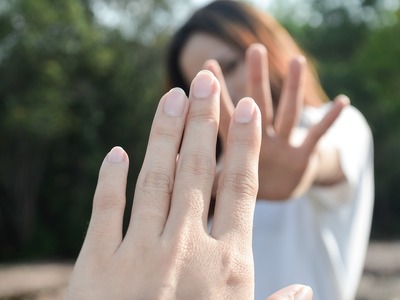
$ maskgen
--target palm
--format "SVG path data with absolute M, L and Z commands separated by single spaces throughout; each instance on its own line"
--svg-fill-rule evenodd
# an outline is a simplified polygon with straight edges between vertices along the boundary
M 315 173 L 315 161 L 316 157 L 308 152 L 304 147 L 294 145 L 290 141 L 283 139 L 278 135 L 268 136 L 264 133 L 260 154 L 259 175 L 260 179 L 259 190 L 259 195 L 264 198 L 277 200 L 282 199 L 286 199 L 293 195 L 297 194 L 296 191 L 297 187 L 300 186 L 303 178 L 306 173 Z

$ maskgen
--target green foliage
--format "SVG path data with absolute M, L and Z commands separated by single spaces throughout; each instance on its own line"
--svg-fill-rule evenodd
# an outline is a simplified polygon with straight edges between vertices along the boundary
M 358 75 L 363 78 L 363 83 L 360 82 L 360 94 L 364 96 L 365 104 L 365 114 L 371 123 L 375 139 L 375 166 L 376 182 L 375 235 L 381 237 L 398 237 L 400 222 L 398 216 L 400 212 L 400 203 L 399 199 L 400 189 L 399 185 L 400 171 L 400 162 L 397 158 L 397 154 L 400 153 L 400 121 L 398 117 L 400 113 L 400 62 L 398 58 L 400 53 L 400 39 L 396 38 L 400 35 L 400 21 L 390 26 L 379 28 L 369 35 L 365 42 L 360 48 L 355 61 L 355 68 Z
M 400 101 L 400 62 L 398 58 L 400 53 L 400 24 L 399 20 L 400 12 L 399 8 L 395 11 L 384 11 L 380 5 L 381 1 L 362 1 L 360 9 L 367 7 L 374 11 L 375 19 L 368 22 L 364 20 L 352 17 L 351 12 L 342 6 L 328 9 L 328 2 L 317 0 L 311 2 L 315 4 L 314 9 L 321 13 L 324 21 L 317 27 L 306 24 L 299 26 L 290 22 L 285 22 L 288 28 L 318 63 L 318 68 L 322 83 L 331 98 L 342 93 L 349 95 L 353 104 L 364 114 L 371 127 L 374 136 L 375 150 L 375 174 L 376 186 L 375 207 L 372 234 L 372 238 L 399 238 L 400 224 L 398 216 L 400 212 L 400 203 L 399 199 L 400 189 L 399 181 L 400 169 L 400 162 L 395 158 L 400 151 L 400 141 L 399 137 L 400 127 Z M 341 20 L 340 23 L 329 22 L 333 15 L 335 20 Z
M 134 184 L 143 158 L 153 113 L 163 90 L 163 49 L 173 25 L 170 4 L 185 10 L 189 7 L 184 1 L 148 0 L 69 0 L 1 0 L 0 8 L 0 259 L 75 258 L 80 248 L 90 216 L 92 198 L 99 167 L 105 154 L 114 145 L 122 145 L 129 153 L 131 163 L 127 194 L 128 204 L 132 198 Z M 333 2 L 310 0 L 300 4 L 308 8 L 309 16 L 293 20 L 291 16 L 300 10 L 294 7 L 288 9 L 280 2 L 284 23 L 317 62 L 322 82 L 331 98 L 342 92 L 348 94 L 353 104 L 363 112 L 370 124 L 375 138 L 376 178 L 376 204 L 373 231 L 374 238 L 398 237 L 400 226 L 399 178 L 400 162 L 395 157 L 400 151 L 399 129 L 400 63 L 398 58 L 400 51 L 400 12 L 384 10 L 380 0 L 357 1 L 357 10 L 348 8 L 345 1 Z M 96 17 L 99 11 L 108 13 L 113 11 L 123 18 L 123 23 L 115 27 L 106 26 Z M 368 11 L 374 18 L 367 20 L 362 17 Z
M 160 31 L 149 28 L 150 34 L 145 42 L 139 37 L 126 38 L 118 31 L 101 25 L 89 10 L 90 6 L 85 1 L 21 0 L 10 0 L 0 14 L 0 200 L 0 256 L 10 259 L 56 257 L 75 257 L 81 245 L 90 214 L 92 198 L 99 167 L 105 154 L 114 145 L 122 145 L 131 156 L 131 162 L 128 199 L 132 197 L 133 184 L 142 159 L 154 110 L 163 89 L 161 68 L 164 42 Z M 154 10 L 159 6 L 162 13 L 167 13 L 165 6 L 161 1 L 147 1 Z

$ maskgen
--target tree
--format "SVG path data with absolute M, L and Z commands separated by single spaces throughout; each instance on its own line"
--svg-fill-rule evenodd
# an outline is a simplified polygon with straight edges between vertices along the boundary
M 306 17 L 304 23 L 300 25 L 291 19 L 282 20 L 289 30 L 316 61 L 323 85 L 331 98 L 340 93 L 348 94 L 352 102 L 365 116 L 371 127 L 375 142 L 375 175 L 376 185 L 375 206 L 372 233 L 372 238 L 398 238 L 400 226 L 398 219 L 400 212 L 400 205 L 398 198 L 400 191 L 399 181 L 400 165 L 396 158 L 400 150 L 400 146 L 398 134 L 400 125 L 397 117 L 400 113 L 399 96 L 400 76 L 398 72 L 400 67 L 398 57 L 400 53 L 400 39 L 395 38 L 400 35 L 400 11 L 398 7 L 385 7 L 383 1 L 361 1 L 351 2 L 355 6 L 349 7 L 349 2 L 344 1 L 330 2 L 319 0 L 309 0 L 309 23 Z M 313 15 L 320 16 L 318 25 L 312 19 Z
M 163 90 L 161 69 L 164 43 L 163 32 L 169 27 L 153 27 L 146 17 L 136 22 L 141 34 L 126 36 L 117 28 L 109 28 L 100 23 L 93 11 L 94 1 L 54 1 L 6 0 L 0 8 L 0 129 L 0 213 L 0 257 L 11 259 L 27 257 L 75 256 L 80 247 L 90 214 L 91 203 L 99 166 L 104 156 L 113 145 L 122 145 L 131 155 L 130 193 L 142 159 L 154 109 Z M 142 1 L 143 9 L 161 14 L 168 14 L 166 1 Z M 130 3 L 118 2 L 123 6 Z
M 364 103 L 365 113 L 372 126 L 375 143 L 375 161 L 376 197 L 374 227 L 373 236 L 383 238 L 399 238 L 400 222 L 398 216 L 400 212 L 399 192 L 400 162 L 397 158 L 397 154 L 400 153 L 400 142 L 399 138 L 400 126 L 400 105 L 399 101 L 400 93 L 400 62 L 398 58 L 400 53 L 400 39 L 393 38 L 400 35 L 400 22 L 397 21 L 390 25 L 377 28 L 373 30 L 366 40 L 360 47 L 355 60 L 355 71 L 360 80 L 358 86 L 360 96 Z M 400 8 L 397 12 L 397 19 L 400 19 Z

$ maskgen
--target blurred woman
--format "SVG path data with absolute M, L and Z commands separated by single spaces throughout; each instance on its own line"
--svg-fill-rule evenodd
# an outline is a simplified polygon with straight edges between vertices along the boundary
M 369 126 L 360 112 L 349 104 L 348 98 L 342 95 L 330 102 L 321 86 L 316 72 L 309 59 L 283 27 L 269 15 L 240 2 L 225 0 L 212 2 L 194 13 L 173 37 L 168 51 L 167 64 L 168 83 L 170 87 L 178 86 L 188 92 L 190 82 L 202 68 L 207 68 L 215 74 L 221 85 L 221 117 L 219 134 L 221 146 L 218 162 L 218 170 L 224 170 L 225 148 L 233 141 L 228 139 L 228 127 L 235 106 L 242 97 L 249 96 L 255 100 L 262 112 L 262 142 L 259 163 L 259 190 L 254 217 L 253 246 L 255 265 L 256 299 L 260 299 L 275 290 L 293 283 L 301 283 L 313 287 L 315 299 L 354 299 L 360 279 L 369 237 L 372 216 L 374 188 L 373 167 L 373 142 Z M 246 178 L 247 173 L 228 180 L 237 181 Z M 219 178 L 221 172 L 217 171 L 215 183 Z

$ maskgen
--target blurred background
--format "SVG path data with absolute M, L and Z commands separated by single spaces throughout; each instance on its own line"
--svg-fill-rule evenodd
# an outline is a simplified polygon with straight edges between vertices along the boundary
M 142 161 L 155 108 L 164 90 L 164 62 L 165 48 L 171 35 L 194 8 L 207 2 L 198 0 L 0 0 L 0 299 L 23 299 L 38 292 L 10 293 L 10 284 L 26 281 L 21 278 L 12 280 L 7 277 L 19 265 L 27 275 L 31 266 L 50 266 L 62 262 L 57 270 L 66 276 L 81 247 L 90 216 L 92 200 L 99 167 L 106 153 L 115 145 L 123 146 L 129 154 L 131 162 L 127 198 L 132 199 L 134 184 Z M 317 63 L 322 82 L 331 98 L 344 92 L 369 121 L 375 140 L 376 199 L 371 237 L 372 252 L 389 261 L 385 264 L 371 257 L 372 269 L 366 268 L 366 275 L 372 275 L 364 285 L 375 284 L 380 271 L 386 276 L 400 273 L 400 263 L 396 265 L 390 252 L 399 249 L 397 241 L 400 237 L 400 154 L 400 0 L 305 0 L 253 1 L 249 2 L 268 11 L 284 24 Z M 395 297 L 369 298 L 360 292 L 360 299 L 400 299 Z

